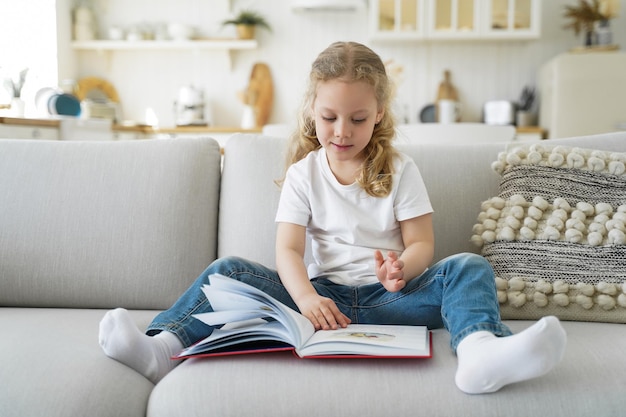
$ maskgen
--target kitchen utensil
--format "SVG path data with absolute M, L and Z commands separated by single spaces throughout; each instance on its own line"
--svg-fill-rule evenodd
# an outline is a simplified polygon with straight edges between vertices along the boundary
M 445 124 L 456 123 L 460 118 L 460 104 L 457 100 L 445 99 L 437 101 L 437 122 Z
M 504 100 L 495 100 L 493 101 L 489 101 L 485 103 L 483 111 L 483 119 L 486 124 L 495 125 L 506 125 L 515 123 L 515 117 L 516 107 L 513 102 Z
M 434 104 L 430 104 L 426 106 L 420 111 L 419 118 L 422 123 L 432 123 L 436 122 L 436 109 Z
M 204 93 L 200 90 L 191 85 L 179 88 L 177 100 L 174 103 L 176 123 L 178 126 L 201 125 L 206 125 L 207 123 L 205 119 L 205 106 Z

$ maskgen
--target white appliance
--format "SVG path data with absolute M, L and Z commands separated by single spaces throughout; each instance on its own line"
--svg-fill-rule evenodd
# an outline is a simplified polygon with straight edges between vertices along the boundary
M 205 116 L 205 107 L 204 92 L 192 86 L 185 86 L 180 88 L 177 99 L 174 104 L 175 109 L 176 125 L 179 126 L 199 126 L 208 125 Z
M 566 53 L 557 56 L 543 66 L 539 74 L 540 111 L 539 118 L 539 125 L 548 132 L 548 138 L 554 138 L 606 133 L 626 129 L 626 53 L 616 52 L 588 52 L 586 53 Z

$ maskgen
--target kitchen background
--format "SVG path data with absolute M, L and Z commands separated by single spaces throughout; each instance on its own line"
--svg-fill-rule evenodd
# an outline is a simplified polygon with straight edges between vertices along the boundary
M 262 61 L 270 67 L 274 88 L 274 102 L 269 123 L 290 123 L 294 120 L 311 62 L 322 49 L 335 40 L 352 40 L 369 44 L 385 61 L 392 60 L 395 68 L 401 68 L 397 105 L 398 115 L 402 121 L 416 123 L 422 107 L 434 102 L 445 70 L 450 70 L 462 107 L 462 122 L 481 122 L 483 104 L 489 100 L 517 100 L 525 86 L 535 86 L 541 66 L 557 55 L 583 44 L 583 36 L 565 29 L 564 6 L 578 4 L 573 0 L 538 0 L 541 16 L 541 35 L 537 40 L 434 40 L 388 41 L 372 40 L 367 6 L 352 12 L 331 11 L 299 12 L 292 9 L 294 0 L 98 0 L 86 1 L 97 17 L 98 39 L 109 39 L 113 27 L 128 30 L 148 28 L 155 33 L 170 22 L 192 26 L 202 38 L 226 38 L 235 36 L 234 27 L 222 27 L 221 22 L 241 9 L 254 9 L 266 17 L 273 31 L 257 30 L 258 47 L 251 49 L 238 50 L 186 49 L 144 49 L 100 50 L 78 49 L 72 46 L 72 11 L 78 2 L 72 0 L 24 0 L 24 15 L 15 16 L 0 28 L 0 50 L 19 50 L 26 62 L 34 53 L 48 66 L 43 75 L 41 68 L 31 68 L 24 90 L 27 115 L 35 115 L 34 97 L 39 88 L 91 76 L 105 78 L 119 93 L 124 120 L 168 126 L 175 126 L 174 102 L 181 86 L 194 85 L 205 93 L 210 123 L 215 126 L 240 126 L 245 107 L 237 95 L 248 85 L 252 65 Z M 611 22 L 614 44 L 626 45 L 626 0 L 621 0 L 621 14 Z M 19 39 L 4 31 L 20 31 L 19 23 L 28 19 L 32 32 Z M 0 70 L 30 66 L 28 62 L 5 63 L 0 55 Z M 49 21 L 56 13 L 56 22 Z

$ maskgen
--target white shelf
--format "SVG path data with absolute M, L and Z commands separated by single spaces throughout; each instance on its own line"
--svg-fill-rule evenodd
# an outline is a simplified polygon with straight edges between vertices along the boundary
M 258 45 L 256 40 L 234 40 L 201 40 L 179 41 L 111 41 L 106 40 L 88 41 L 78 41 L 72 42 L 73 49 L 82 50 L 105 50 L 109 51 L 118 50 L 190 50 L 198 49 L 207 50 L 244 50 L 255 49 Z
M 185 51 L 222 51 L 228 53 L 229 66 L 232 68 L 232 59 L 231 52 L 239 50 L 250 50 L 258 48 L 258 43 L 256 39 L 249 40 L 227 39 L 217 39 L 213 40 L 166 41 L 152 41 L 148 40 L 132 41 L 114 41 L 106 40 L 84 41 L 76 41 L 72 42 L 72 49 L 82 51 L 110 52 L 121 51 L 163 51 L 172 50 Z

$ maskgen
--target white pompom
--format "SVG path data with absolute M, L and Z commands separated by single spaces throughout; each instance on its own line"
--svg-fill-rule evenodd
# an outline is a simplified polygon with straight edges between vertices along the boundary
M 484 244 L 484 241 L 480 235 L 476 234 L 474 235 L 472 235 L 470 239 L 470 242 L 477 247 L 481 248 Z
M 613 213 L 613 207 L 608 203 L 597 203 L 595 206 L 595 211 L 597 215 L 606 214 L 604 215 L 609 215 Z
M 536 207 L 543 211 L 544 211 L 551 205 L 545 199 L 539 196 L 537 196 L 533 198 L 532 204 Z
M 570 301 L 569 297 L 565 294 L 555 294 L 553 297 L 554 302 L 558 305 L 562 307 L 565 307 L 569 305 Z
M 593 285 L 586 283 L 582 282 L 576 283 L 576 287 L 581 294 L 590 297 L 595 293 L 595 288 Z
M 597 291 L 604 294 L 611 295 L 615 295 L 618 293 L 618 289 L 616 285 L 611 283 L 601 282 L 599 282 L 596 286 Z
M 519 205 L 517 205 L 510 208 L 509 214 L 514 217 L 521 220 L 525 215 L 525 211 L 523 207 Z
M 588 203 L 584 202 L 580 202 L 576 204 L 577 211 L 578 210 L 582 212 L 587 216 L 591 216 L 594 215 L 594 206 Z
M 563 164 L 565 160 L 564 156 L 562 154 L 554 152 L 550 154 L 548 158 L 548 162 L 552 167 L 557 168 L 561 167 Z
M 507 280 L 500 277 L 495 277 L 496 288 L 499 290 L 507 290 L 508 288 L 508 282 Z
M 591 309 L 593 306 L 593 301 L 591 298 L 584 295 L 580 295 L 576 296 L 576 302 L 580 305 L 585 309 Z
M 520 165 L 522 159 L 518 154 L 510 152 L 507 156 L 506 161 L 508 164 L 513 166 Z
M 607 221 L 605 225 L 607 229 L 609 231 L 613 229 L 621 230 L 622 232 L 626 232 L 626 225 L 621 221 L 617 219 L 612 219 L 608 221 Z
M 497 209 L 501 210 L 502 209 L 506 206 L 506 200 L 500 197 L 493 197 L 491 200 L 492 206 Z
M 565 239 L 571 243 L 579 243 L 583 241 L 584 236 L 582 232 L 578 230 L 574 229 L 569 229 L 565 231 Z
M 626 294 L 623 294 L 623 293 L 618 296 L 617 301 L 620 306 L 626 308 Z
M 483 225 L 486 230 L 495 231 L 497 227 L 497 223 L 494 219 L 488 218 L 483 222 Z
M 526 302 L 526 295 L 523 293 L 515 291 L 508 293 L 508 299 L 509 303 L 515 307 L 522 307 Z
M 593 220 L 596 223 L 600 223 L 604 225 L 605 223 L 609 221 L 610 218 L 609 215 L 605 214 L 599 214 L 595 216 Z
M 491 165 L 491 169 L 498 174 L 501 175 L 504 173 L 506 167 L 504 163 L 500 161 L 494 161 Z
M 584 156 L 577 153 L 572 152 L 567 155 L 567 161 L 568 167 L 573 168 L 582 169 L 585 165 L 585 158 Z
M 521 291 L 525 288 L 526 284 L 523 278 L 517 277 L 513 277 L 515 278 L 512 278 L 508 281 L 509 289 L 513 291 Z
M 623 175 L 626 171 L 626 166 L 624 162 L 618 161 L 610 161 L 608 165 L 608 172 L 614 175 Z
M 543 293 L 539 292 L 535 292 L 533 295 L 533 300 L 534 304 L 538 307 L 544 307 L 548 305 L 548 297 Z
M 587 162 L 587 165 L 589 169 L 595 172 L 600 172 L 604 170 L 606 166 L 606 162 L 604 160 L 597 157 L 590 157 Z
M 590 224 L 588 229 L 590 233 L 597 233 L 601 235 L 601 236 L 605 236 L 607 232 L 606 227 L 601 223 L 595 223 L 595 222 Z
M 544 229 L 544 230 L 542 234 L 542 239 L 555 241 L 560 239 L 560 232 L 556 228 L 549 226 Z
M 618 161 L 626 163 L 626 153 L 624 153 L 614 152 L 609 155 L 610 160 L 614 161 Z
M 601 233 L 596 232 L 592 232 L 588 234 L 587 238 L 589 245 L 594 246 L 598 246 L 602 245 L 603 241 L 603 237 Z
M 556 209 L 552 212 L 552 216 L 559 219 L 563 222 L 567 221 L 568 217 L 568 215 L 565 209 L 558 208 L 560 209 Z
M 535 235 L 536 236 L 534 231 L 527 227 L 522 227 L 520 230 L 520 238 L 526 240 L 531 240 L 535 239 Z
M 511 204 L 512 205 L 516 206 L 525 205 L 527 202 L 525 198 L 523 196 L 519 194 L 515 194 L 510 197 L 509 200 Z
M 542 279 L 541 279 L 537 281 L 535 285 L 535 289 L 540 292 L 545 294 L 549 294 L 552 293 L 552 284 Z
M 493 219 L 497 219 L 500 217 L 500 213 L 501 211 L 495 208 L 491 207 L 492 208 L 487 209 L 486 213 L 488 218 Z
M 485 231 L 481 236 L 484 242 L 487 243 L 492 243 L 496 241 L 496 234 L 494 231 L 488 230 L 489 231 Z
M 534 230 L 537 229 L 538 225 L 538 221 L 530 217 L 526 217 L 525 219 L 524 217 L 524 226 Z
M 478 223 L 473 226 L 472 231 L 475 234 L 479 234 L 483 233 L 485 229 L 483 225 L 483 224 Z
M 571 211 L 571 207 L 570 205 L 565 199 L 561 198 L 556 198 L 553 203 L 554 210 L 555 209 L 562 209 L 566 211 L 567 212 Z
M 616 300 L 612 297 L 608 295 L 598 295 L 597 301 L 601 308 L 607 311 L 614 309 L 616 306 Z
M 587 216 L 587 215 L 580 210 L 576 209 L 575 211 L 574 209 L 570 215 L 571 220 L 577 220 L 583 222 L 586 220 Z
M 608 241 L 610 244 L 617 245 L 622 245 L 626 244 L 626 234 L 624 231 L 617 229 L 613 229 L 608 232 Z
M 505 224 L 514 229 L 514 230 L 518 230 L 521 226 L 521 221 L 513 216 L 510 215 L 505 218 Z
M 615 213 L 614 212 L 613 219 L 622 221 L 622 222 L 626 223 L 626 213 L 621 211 L 619 211 Z M 622 206 L 621 206 L 617 209 L 619 210 Z
M 553 289 L 555 293 L 567 293 L 569 290 L 569 284 L 562 280 L 555 280 L 553 284 Z
M 547 221 L 547 225 L 556 229 L 559 231 L 562 231 L 565 225 L 565 223 L 559 218 L 555 216 L 551 216 Z
M 528 153 L 527 158 L 528 162 L 535 165 L 539 164 L 542 160 L 543 156 L 540 152 L 532 151 Z
M 534 206 L 532 206 L 528 208 L 528 216 L 536 220 L 540 220 L 541 219 L 543 215 L 543 211 Z
M 566 228 L 569 230 L 577 230 L 577 231 L 585 233 L 587 229 L 585 225 L 582 220 L 572 218 L 566 221 Z
M 497 240 L 512 241 L 516 240 L 515 239 L 515 232 L 511 227 L 507 226 L 504 226 L 500 231 L 497 236 Z

